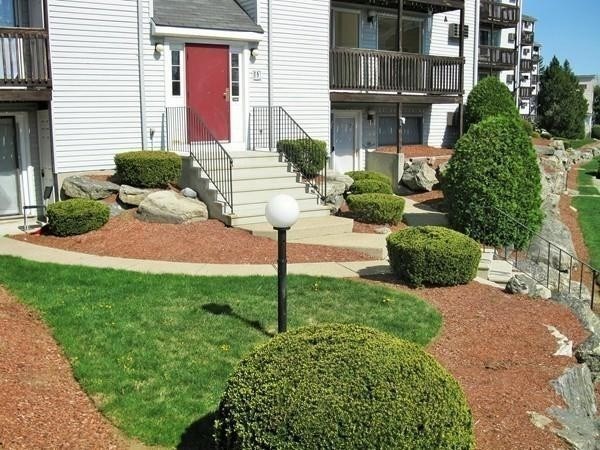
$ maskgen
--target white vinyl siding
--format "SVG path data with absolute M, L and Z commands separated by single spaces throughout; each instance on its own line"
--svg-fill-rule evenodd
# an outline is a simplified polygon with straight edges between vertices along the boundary
M 448 112 L 454 112 L 458 109 L 458 104 L 432 104 L 428 127 L 424 123 L 424 129 L 429 131 L 425 138 L 425 144 L 438 147 L 450 145 L 458 136 L 458 128 L 447 128 L 447 120 Z M 448 40 L 448 29 L 451 23 L 460 23 L 460 11 L 451 11 L 433 15 L 430 55 L 459 57 L 459 45 L 458 40 Z M 475 9 L 476 5 L 476 0 L 466 0 L 465 5 L 465 23 L 468 27 L 468 36 L 464 44 L 465 66 L 464 71 L 465 103 L 467 97 L 476 81 L 475 60 L 477 56 L 475 52 L 475 37 L 479 29 L 476 19 Z
M 55 157 L 57 173 L 64 172 L 109 169 L 114 167 L 113 159 L 115 154 L 122 151 L 138 149 L 142 147 L 139 78 L 137 18 L 137 0 L 49 0 L 50 43 L 53 73 L 53 98 L 52 107 Z M 145 49 L 148 126 L 160 128 L 161 105 L 159 99 L 164 98 L 164 84 L 162 80 L 162 61 L 155 61 L 149 35 L 148 0 L 145 0 L 144 16 L 146 42 Z
M 299 124 L 312 138 L 326 140 L 329 144 L 330 122 L 329 79 L 329 32 L 330 2 L 323 0 L 308 0 L 301 2 L 280 1 L 273 1 L 273 32 L 274 36 L 272 54 L 273 80 L 273 106 L 283 106 Z M 259 48 L 260 54 L 256 61 L 250 65 L 250 71 L 260 70 L 262 74 L 262 81 L 251 81 L 250 100 L 251 106 L 267 106 L 267 53 L 268 25 L 267 0 L 262 0 L 259 5 L 260 24 L 266 32 Z

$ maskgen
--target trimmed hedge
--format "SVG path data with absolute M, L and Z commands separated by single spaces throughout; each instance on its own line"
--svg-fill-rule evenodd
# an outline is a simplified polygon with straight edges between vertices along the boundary
M 285 449 L 289 450 L 326 449 L 396 450 L 405 449 L 474 449 L 472 416 L 464 395 L 457 381 L 437 362 L 419 346 L 372 329 L 353 325 L 331 325 L 304 328 L 278 335 L 245 358 L 228 381 L 215 424 L 215 437 L 218 450 Z
M 496 247 L 510 245 L 520 249 L 526 246 L 541 225 L 543 216 L 541 209 L 541 177 L 536 155 L 531 140 L 524 131 L 520 119 L 497 115 L 471 127 L 455 146 L 455 153 L 449 162 L 442 187 L 449 211 L 449 220 L 452 227 L 485 244 Z M 528 227 L 517 227 L 511 217 Z
M 304 139 L 299 139 L 295 140 L 282 140 L 277 143 L 277 148 L 278 152 L 283 153 L 287 160 L 293 164 L 301 173 L 305 178 L 314 178 L 324 169 L 328 158 L 326 142 L 318 140 Z
M 117 175 L 121 183 L 142 188 L 161 188 L 165 187 L 170 183 L 174 183 L 178 182 L 181 175 L 182 167 L 182 160 L 180 156 L 174 153 L 162 151 L 136 151 L 118 154 L 114 157 Z
M 108 221 L 110 216 L 110 210 L 108 205 L 98 201 L 87 199 L 71 199 L 52 204 L 48 207 L 47 212 L 49 223 L 48 227 L 51 234 L 62 237 L 68 236 L 79 235 L 98 229 L 105 225 Z
M 595 139 L 600 139 L 600 125 L 593 125 L 591 132 L 591 137 Z
M 378 180 L 386 183 L 391 186 L 392 183 L 391 178 L 383 174 L 377 172 L 367 171 L 352 171 L 345 174 L 350 176 L 355 182 L 366 179 L 374 180 Z
M 469 94 L 465 108 L 465 123 L 467 131 L 471 125 L 476 124 L 489 117 L 497 115 L 504 115 L 521 120 L 514 98 L 508 87 L 497 78 L 490 76 L 479 81 Z
M 349 190 L 349 194 L 367 194 L 371 193 L 388 194 L 393 194 L 392 186 L 389 182 L 378 179 L 371 179 L 367 178 L 365 179 L 361 179 L 353 183 Z
M 379 224 L 397 224 L 402 220 L 405 204 L 405 200 L 401 197 L 394 195 L 375 193 L 366 193 L 368 194 L 350 195 L 347 199 L 348 205 L 353 214 L 355 219 L 364 222 Z
M 387 245 L 391 266 L 396 275 L 403 281 L 412 286 L 432 285 L 437 286 L 451 286 L 468 283 L 476 277 L 478 267 L 481 257 L 481 250 L 479 244 L 472 239 L 458 232 L 443 227 L 425 226 L 423 227 L 413 227 L 391 234 L 387 239 Z

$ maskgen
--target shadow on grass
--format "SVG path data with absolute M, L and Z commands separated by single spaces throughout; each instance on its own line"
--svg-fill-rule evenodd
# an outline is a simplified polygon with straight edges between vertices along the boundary
M 202 305 L 203 310 L 210 313 L 214 315 L 225 315 L 234 318 L 269 337 L 274 337 L 274 334 L 269 332 L 263 327 L 259 321 L 253 321 L 243 317 L 236 313 L 229 305 L 211 303 L 209 304 Z
M 181 440 L 177 447 L 177 450 L 216 450 L 216 447 L 213 436 L 214 428 L 214 423 L 217 414 L 215 410 L 189 425 L 181 437 Z

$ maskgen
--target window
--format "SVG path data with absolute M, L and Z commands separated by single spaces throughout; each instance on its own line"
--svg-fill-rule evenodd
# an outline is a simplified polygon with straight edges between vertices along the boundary
M 402 51 L 410 53 L 422 53 L 423 24 L 422 20 L 416 19 L 404 18 L 402 24 Z M 397 26 L 397 18 L 390 16 L 378 16 L 378 50 L 398 51 Z
M 334 32 L 334 47 L 353 48 L 359 48 L 359 19 L 360 17 L 358 13 L 334 10 L 334 18 L 333 22 Z
M 173 50 L 171 53 L 171 61 L 172 79 L 171 77 L 172 85 L 172 96 L 181 96 L 181 51 L 177 50 Z
M 0 27 L 12 27 L 16 26 L 16 21 L 14 5 L 14 0 L 0 0 Z
M 240 55 L 237 53 L 232 53 L 231 56 L 231 100 L 235 102 L 239 102 L 240 90 Z

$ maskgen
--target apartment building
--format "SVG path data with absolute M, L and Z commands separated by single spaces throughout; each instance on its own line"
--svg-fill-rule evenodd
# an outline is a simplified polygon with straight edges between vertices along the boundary
M 522 116 L 533 123 L 537 122 L 537 115 L 540 69 L 541 45 L 535 41 L 535 29 L 536 19 L 530 16 L 523 15 L 521 23 L 520 51 L 519 74 L 518 102 L 519 110 Z
M 576 77 L 578 78 L 579 84 L 583 91 L 584 98 L 586 99 L 588 106 L 585 118 L 585 132 L 586 136 L 590 136 L 593 124 L 593 114 L 594 90 L 596 86 L 600 85 L 597 75 L 580 75 Z

